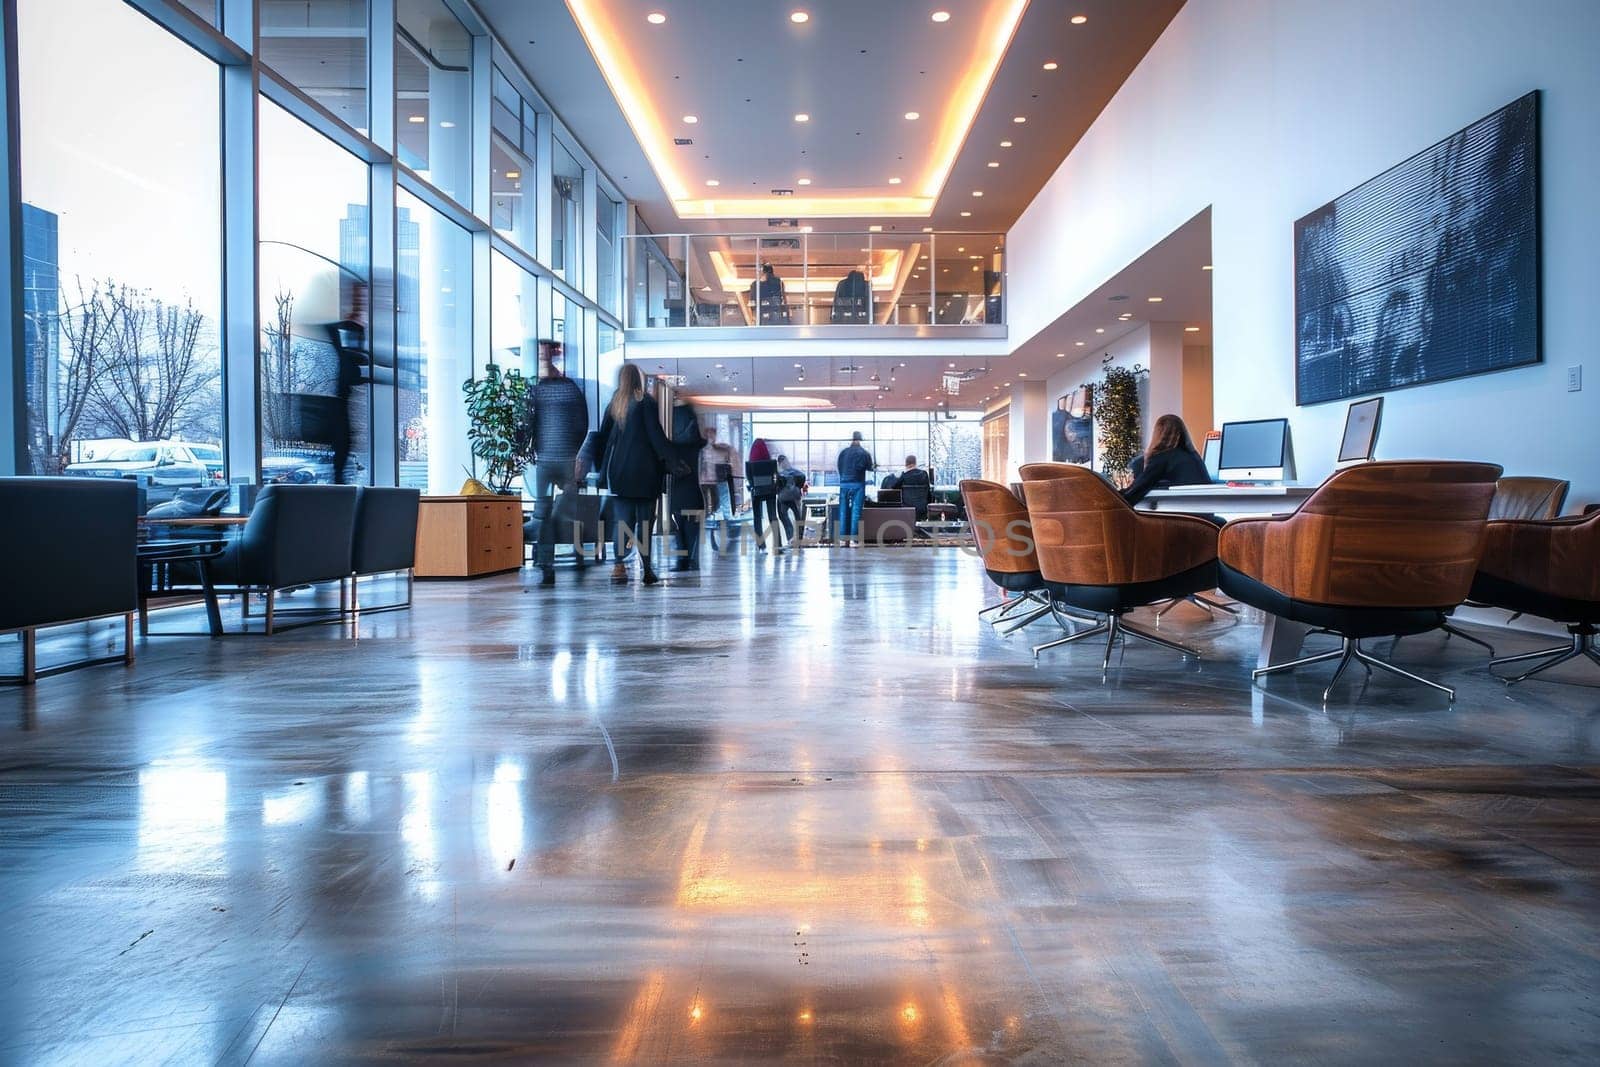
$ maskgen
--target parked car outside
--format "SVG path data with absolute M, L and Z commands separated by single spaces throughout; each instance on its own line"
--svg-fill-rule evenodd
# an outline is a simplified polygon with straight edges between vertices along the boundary
M 220 483 L 222 479 L 221 452 L 216 447 L 168 441 L 137 443 L 114 448 L 101 458 L 67 465 L 65 473 L 72 476 L 107 478 L 131 478 L 145 488 L 148 505 L 173 499 L 178 489 Z M 214 454 L 215 460 L 196 454 L 197 448 Z

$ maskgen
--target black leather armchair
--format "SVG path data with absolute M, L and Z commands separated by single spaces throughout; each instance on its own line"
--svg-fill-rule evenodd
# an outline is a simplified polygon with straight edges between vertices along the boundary
M 262 489 L 240 537 L 212 564 L 213 581 L 219 590 L 241 592 L 245 617 L 250 617 L 250 595 L 260 593 L 265 597 L 265 633 L 270 634 L 284 628 L 277 623 L 276 593 L 286 588 L 335 581 L 342 583 L 354 573 L 352 551 L 359 491 L 356 486 L 271 484 Z M 314 609 L 293 614 L 314 614 L 316 622 L 329 621 L 343 616 L 343 604 L 338 615 Z
M 23 673 L 1 679 L 6 683 L 31 685 L 40 677 L 86 666 L 115 662 L 134 663 L 133 618 L 138 606 L 136 552 L 140 489 L 130 480 L 119 479 L 0 477 L 0 513 L 9 517 L 0 528 L 0 633 L 21 633 Z M 122 654 L 38 669 L 36 631 L 41 628 L 111 616 L 124 615 L 125 650 Z
M 388 487 L 360 487 L 354 521 L 350 607 L 351 614 L 360 613 L 360 578 L 387 573 L 405 572 L 406 594 L 403 602 L 365 609 L 372 612 L 411 607 L 414 581 L 413 572 L 421 491 L 415 489 Z

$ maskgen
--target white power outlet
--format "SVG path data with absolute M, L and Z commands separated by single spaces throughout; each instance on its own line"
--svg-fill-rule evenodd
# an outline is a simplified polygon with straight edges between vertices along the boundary
M 1567 391 L 1572 392 L 1577 392 L 1582 390 L 1582 365 L 1575 365 L 1567 367 Z

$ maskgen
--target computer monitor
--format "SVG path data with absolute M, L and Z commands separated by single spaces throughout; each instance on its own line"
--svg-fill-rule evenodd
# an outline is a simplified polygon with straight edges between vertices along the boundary
M 1339 464 L 1363 462 L 1373 459 L 1380 422 L 1383 398 L 1376 397 L 1368 400 L 1353 402 L 1349 406 L 1338 458 Z
M 1217 480 L 1219 476 L 1222 441 L 1222 437 L 1208 437 L 1204 442 L 1204 453 L 1203 457 L 1205 466 L 1208 473 L 1213 480 Z
M 1284 481 L 1293 478 L 1293 461 L 1289 442 L 1288 421 L 1282 418 L 1225 423 L 1222 429 L 1222 442 L 1219 461 L 1219 477 L 1225 481 L 1258 482 Z

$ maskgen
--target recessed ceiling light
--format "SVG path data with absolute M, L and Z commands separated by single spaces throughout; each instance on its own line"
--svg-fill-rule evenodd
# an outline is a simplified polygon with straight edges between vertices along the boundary
M 720 181 L 716 179 L 709 179 L 704 183 L 709 187 L 716 187 L 720 185 Z
M 986 164 L 990 168 L 998 168 L 1000 165 L 998 161 L 991 161 Z
M 810 122 L 810 115 L 807 113 L 796 113 L 794 116 L 794 121 L 798 123 Z
M 724 365 L 721 363 L 715 363 L 714 366 L 715 369 L 722 369 Z
M 963 246 L 958 246 L 957 251 L 960 252 L 964 253 L 965 251 L 965 247 Z
M 1088 21 L 1088 16 L 1081 14 L 1071 16 L 1070 22 L 1075 25 L 1082 25 Z
M 1018 375 L 1019 378 L 1023 378 L 1027 377 L 1027 372 L 1019 372 Z
M 694 124 L 698 123 L 698 116 L 691 114 L 683 116 L 682 121 L 686 124 Z
M 408 117 L 408 122 L 415 124 L 421 124 L 426 122 L 426 117 L 421 115 L 412 115 Z
M 664 24 L 667 20 L 666 14 L 659 12 L 652 12 L 646 15 L 647 22 L 656 25 Z
M 1004 140 L 1000 142 L 1000 147 L 1005 148 L 1009 148 L 1013 146 L 1013 142 L 1009 140 Z
M 806 11 L 800 10 L 792 11 L 789 17 L 791 22 L 797 24 L 803 24 L 809 21 L 810 15 Z
M 959 213 L 961 217 L 971 217 L 972 212 L 968 211 L 962 211 Z
M 1064 352 L 1056 352 L 1056 358 L 1064 358 L 1065 354 Z
M 943 10 L 936 10 L 931 15 L 931 20 L 936 23 L 944 23 L 949 21 L 951 17 L 950 12 Z
M 1163 301 L 1163 298 L 1159 296 L 1152 296 L 1147 298 L 1147 302 L 1154 303 L 1159 303 Z
M 1022 124 L 1027 121 L 1026 117 L 1021 115 L 1013 117 L 1013 122 L 1017 124 Z
M 1185 332 L 1200 332 L 1200 327 L 1198 326 L 1185 326 Z
M 520 171 L 507 171 L 503 176 L 509 180 L 513 180 L 520 179 L 521 175 Z
M 1103 334 L 1106 330 L 1103 328 L 1096 328 L 1095 332 L 1098 334 Z
M 1043 69 L 1047 71 L 1052 71 L 1058 69 L 1058 63 L 1054 61 L 1050 61 L 1043 64 Z
M 1125 321 L 1131 319 L 1132 317 L 1131 313 L 1125 312 L 1118 316 L 1119 320 Z
M 922 232 L 927 233 L 933 232 L 933 227 L 929 226 L 922 227 Z M 921 258 L 926 258 L 926 255 Z
M 910 111 L 905 113 L 905 120 L 914 121 L 920 119 L 920 113 L 915 111 Z
M 1203 265 L 1201 269 L 1204 271 L 1213 271 L 1213 266 L 1209 264 Z
M 971 194 L 973 197 L 977 197 L 981 198 L 984 194 L 982 190 L 973 190 Z
M 1008 387 L 1012 385 L 1013 383 L 1008 381 L 1004 383 L 1004 386 Z
M 896 185 L 901 184 L 901 178 L 897 177 L 892 177 L 888 179 L 888 184 L 892 185 Z
M 797 181 L 797 185 L 802 186 L 806 186 L 810 185 L 812 180 L 809 178 L 799 178 Z
M 868 228 L 870 232 L 881 232 L 883 228 L 881 224 L 876 224 L 874 225 L 870 225 Z
M 1080 340 L 1075 342 L 1075 346 L 1081 347 L 1086 345 L 1085 341 Z

